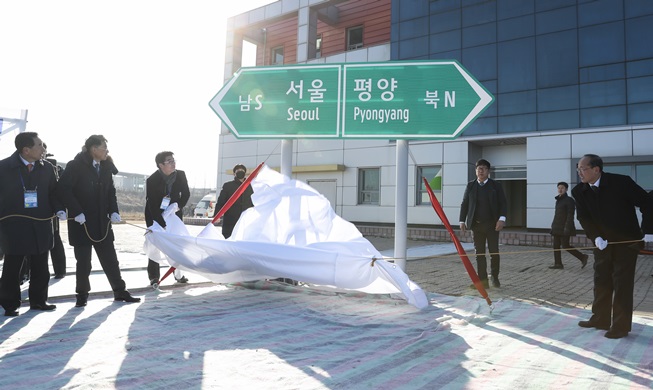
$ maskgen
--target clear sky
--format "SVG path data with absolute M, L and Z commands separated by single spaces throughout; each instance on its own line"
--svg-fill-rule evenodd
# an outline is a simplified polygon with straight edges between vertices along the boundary
M 0 0 L 0 54 L 0 110 L 28 110 L 27 131 L 36 131 L 48 145 L 48 150 L 59 161 L 67 161 L 73 158 L 90 134 L 103 134 L 108 140 L 108 147 L 119 170 L 125 172 L 150 174 L 156 169 L 154 157 L 158 151 L 172 150 L 178 162 L 177 168 L 187 172 L 191 187 L 212 187 L 216 186 L 218 141 L 220 121 L 207 104 L 222 86 L 226 23 L 228 17 L 274 2 L 270 0 L 190 0 L 182 1 L 160 0 L 119 0 L 103 1 L 81 0 Z M 7 135 L 0 142 L 0 159 L 13 151 L 13 136 Z

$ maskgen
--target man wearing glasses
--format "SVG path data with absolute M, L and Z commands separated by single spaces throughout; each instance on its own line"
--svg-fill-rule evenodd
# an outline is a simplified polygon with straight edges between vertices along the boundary
M 68 229 L 69 243 L 73 246 L 76 260 L 76 307 L 85 307 L 91 288 L 89 278 L 92 267 L 91 263 L 92 249 L 94 249 L 110 284 L 116 301 L 133 302 L 140 302 L 140 298 L 133 297 L 126 289 L 126 284 L 122 278 L 114 245 L 114 236 L 111 223 L 119 223 L 121 219 L 118 210 L 116 191 L 112 177 L 114 166 L 108 158 L 107 140 L 101 135 L 92 135 L 86 141 L 80 153 L 67 164 L 58 184 L 58 195 L 68 209 L 68 214 L 75 217 L 68 220 Z
M 572 193 L 577 205 L 577 218 L 585 231 L 587 237 L 595 243 L 594 256 L 594 298 L 592 306 L 592 317 L 588 320 L 579 322 L 579 327 L 607 330 L 605 337 L 612 339 L 626 337 L 631 330 L 633 306 L 634 277 L 638 253 L 643 246 L 643 242 L 653 242 L 653 202 L 646 192 L 628 176 L 603 172 L 603 160 L 595 154 L 586 154 L 578 162 L 577 171 L 581 182 L 573 188 Z M 635 210 L 638 206 L 642 214 L 641 229 Z
M 490 168 L 490 162 L 484 159 L 476 161 L 475 169 L 477 178 L 469 182 L 464 193 L 460 214 L 460 228 L 463 233 L 469 228 L 472 230 L 477 264 L 478 275 L 485 288 L 489 288 L 487 269 L 486 254 L 486 242 L 490 252 L 491 264 L 491 280 L 494 287 L 500 287 L 499 276 L 500 266 L 499 243 L 499 233 L 505 225 L 507 210 L 507 201 L 501 184 L 489 178 Z M 475 288 L 473 284 L 469 287 Z
M 161 227 L 166 228 L 166 223 L 161 214 L 168 208 L 177 208 L 176 214 L 183 222 L 183 209 L 187 203 L 190 197 L 190 192 L 185 172 L 176 169 L 176 163 L 172 152 L 168 151 L 159 152 L 155 157 L 155 162 L 158 169 L 153 174 L 149 176 L 146 182 L 146 196 L 145 217 L 147 226 L 150 228 L 155 220 Z M 160 277 L 160 264 L 148 258 L 148 276 L 151 286 L 157 287 Z M 180 273 L 182 272 L 176 269 L 175 274 L 175 279 L 180 283 L 187 283 L 188 279 Z

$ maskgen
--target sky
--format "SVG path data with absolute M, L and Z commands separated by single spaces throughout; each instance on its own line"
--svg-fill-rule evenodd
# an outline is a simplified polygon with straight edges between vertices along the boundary
M 218 144 L 221 121 L 207 104 L 223 85 L 224 50 L 227 18 L 272 2 L 268 0 L 199 0 L 179 1 L 163 0 L 113 1 L 51 0 L 0 0 L 0 37 L 2 57 L 0 61 L 0 117 L 28 109 L 26 130 L 37 132 L 57 161 L 69 161 L 78 153 L 86 138 L 93 134 L 103 134 L 108 140 L 108 148 L 119 170 L 123 172 L 149 174 L 157 170 L 153 159 L 159 151 L 169 150 L 175 153 L 177 168 L 186 171 L 191 188 L 212 188 L 216 187 Z M 0 138 L 0 159 L 13 152 L 13 134 Z

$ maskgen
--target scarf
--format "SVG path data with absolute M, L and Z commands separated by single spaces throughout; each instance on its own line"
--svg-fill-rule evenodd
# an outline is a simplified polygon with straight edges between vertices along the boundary
M 159 172 L 161 175 L 165 183 L 165 195 L 169 195 L 171 192 L 172 187 L 176 179 L 177 174 L 176 170 L 169 175 L 167 177 L 160 169 Z

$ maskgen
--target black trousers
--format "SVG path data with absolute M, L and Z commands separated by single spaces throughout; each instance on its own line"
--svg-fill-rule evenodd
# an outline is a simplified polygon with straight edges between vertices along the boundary
M 553 235 L 554 261 L 555 265 L 562 265 L 561 254 L 560 248 L 562 248 L 575 257 L 579 260 L 583 260 L 583 254 L 572 246 L 570 244 L 570 236 Z
M 160 264 L 150 259 L 148 259 L 148 268 L 147 266 L 148 279 L 151 281 L 155 279 L 157 280 L 157 284 L 160 279 Z
M 602 251 L 594 248 L 595 261 L 594 266 L 594 300 L 592 306 L 592 322 L 606 326 L 611 325 L 611 330 L 625 331 L 630 332 L 632 325 L 634 281 L 637 257 L 640 249 L 638 245 L 616 244 L 611 244 Z
M 76 261 L 76 294 L 87 294 L 91 289 L 89 278 L 92 267 L 91 261 L 92 257 L 91 249 L 94 248 L 103 270 L 114 292 L 120 292 L 125 291 L 126 285 L 122 277 L 113 241 L 105 240 L 101 242 L 86 246 L 75 246 L 74 250 Z
M 6 311 L 12 311 L 18 309 L 21 305 L 21 296 L 19 275 L 21 266 L 25 257 L 29 258 L 30 272 L 30 283 L 28 293 L 30 304 L 44 304 L 48 298 L 48 287 L 50 276 L 48 268 L 48 251 L 35 255 L 13 255 L 5 254 L 2 275 L 0 278 L 0 303 Z
M 52 262 L 53 270 L 56 275 L 66 275 L 66 257 L 64 248 L 63 243 L 60 236 L 59 227 L 59 220 L 55 218 L 54 221 L 54 247 L 50 251 L 50 255 Z
M 482 280 L 488 280 L 486 254 L 486 243 L 490 253 L 491 265 L 491 275 L 498 278 L 500 268 L 499 243 L 499 231 L 495 230 L 496 224 L 496 220 L 495 222 L 479 223 L 475 223 L 472 227 L 474 246 L 476 254 L 477 268 L 478 277 Z

